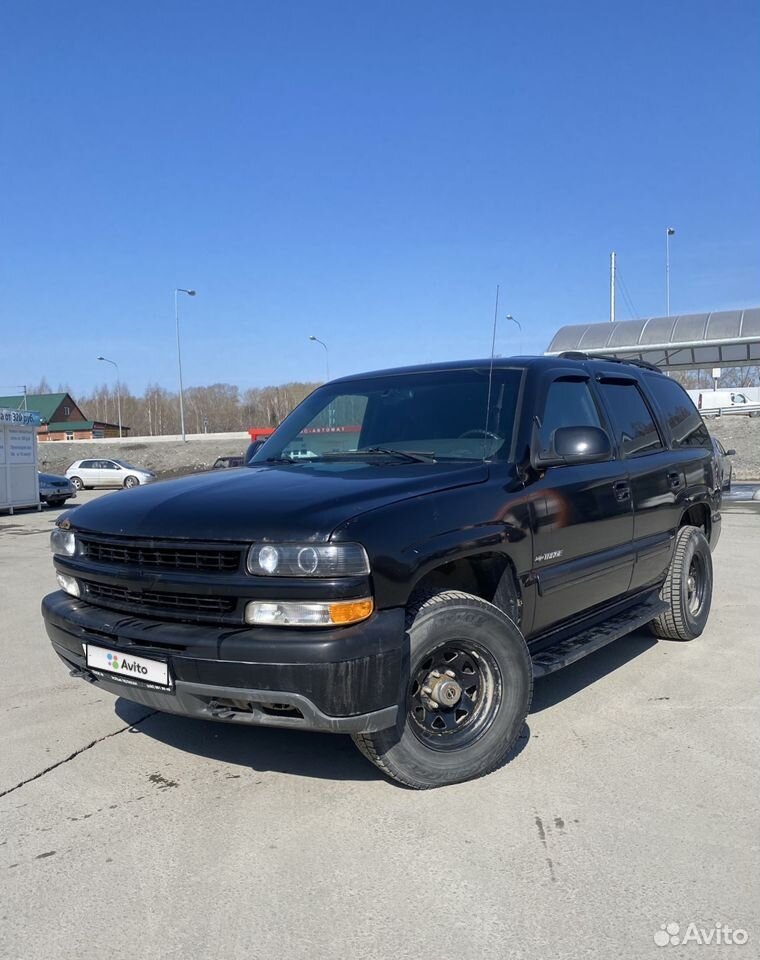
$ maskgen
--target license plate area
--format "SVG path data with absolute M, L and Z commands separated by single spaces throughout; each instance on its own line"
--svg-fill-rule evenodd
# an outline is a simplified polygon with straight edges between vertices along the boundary
M 168 660 L 162 659 L 148 658 L 88 643 L 84 644 L 87 667 L 97 674 L 105 676 L 111 680 L 131 685 L 155 688 L 168 691 L 173 689 L 173 681 L 169 671 Z

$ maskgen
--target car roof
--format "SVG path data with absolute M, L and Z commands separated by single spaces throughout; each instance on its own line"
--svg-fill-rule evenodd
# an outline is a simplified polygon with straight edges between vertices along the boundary
M 576 354 L 572 356 L 524 356 L 498 357 L 493 359 L 493 369 L 525 369 L 550 370 L 566 368 L 570 371 L 582 368 L 599 372 L 620 373 L 625 370 L 626 375 L 637 376 L 648 370 L 661 374 L 656 368 L 630 361 Z M 465 370 L 488 371 L 491 366 L 491 359 L 473 359 L 423 364 L 384 369 L 350 375 L 331 381 L 331 383 L 353 382 L 358 380 L 415 374 Z

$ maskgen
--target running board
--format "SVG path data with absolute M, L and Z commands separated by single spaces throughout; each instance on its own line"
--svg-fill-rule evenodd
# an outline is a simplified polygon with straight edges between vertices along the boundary
M 561 640 L 553 645 L 543 649 L 532 656 L 534 677 L 541 677 L 564 667 L 601 648 L 611 642 L 643 626 L 668 609 L 668 604 L 656 597 L 616 615 L 601 623 L 572 637 Z

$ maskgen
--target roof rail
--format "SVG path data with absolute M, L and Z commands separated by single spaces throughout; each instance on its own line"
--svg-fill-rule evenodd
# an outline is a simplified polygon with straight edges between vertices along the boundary
M 662 374 L 663 369 L 647 361 L 631 358 L 626 358 L 593 353 L 588 353 L 580 351 L 564 351 L 557 355 L 560 359 L 583 360 L 597 360 L 618 363 L 630 364 Z

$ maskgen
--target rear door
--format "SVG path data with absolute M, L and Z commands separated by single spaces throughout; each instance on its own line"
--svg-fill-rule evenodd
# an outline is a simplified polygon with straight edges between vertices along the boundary
M 87 487 L 96 485 L 96 472 L 94 468 L 95 461 L 89 460 L 80 461 L 79 467 L 76 472 L 76 475 L 82 480 L 83 486 Z
M 634 514 L 633 543 L 635 549 L 633 575 L 629 589 L 636 590 L 661 581 L 669 564 L 672 553 L 674 534 L 678 524 L 687 487 L 685 474 L 668 449 L 664 432 L 658 424 L 655 414 L 636 377 L 617 374 L 613 376 L 601 375 L 598 387 L 614 430 L 618 446 L 629 475 Z
M 626 466 L 613 456 L 608 462 L 550 467 L 530 489 L 534 506 L 534 549 L 533 568 L 537 589 L 535 613 L 531 632 L 540 632 L 558 622 L 605 603 L 627 591 L 633 567 L 633 514 Z M 607 420 L 597 400 L 588 375 L 557 374 L 549 377 L 542 405 L 539 392 L 540 419 L 539 442 L 545 448 L 549 443 L 553 431 L 562 426 L 597 426 L 609 431 Z
M 718 462 L 714 454 L 711 437 L 705 424 L 690 397 L 678 382 L 663 375 L 647 372 L 642 379 L 643 385 L 657 409 L 671 448 L 672 469 L 682 472 L 688 492 L 688 502 L 685 489 L 678 492 L 676 524 L 678 524 L 685 505 L 703 500 L 710 506 L 719 494 Z M 723 463 L 727 471 L 730 471 L 730 461 L 724 458 Z M 724 448 L 719 443 L 719 449 L 725 454 Z

